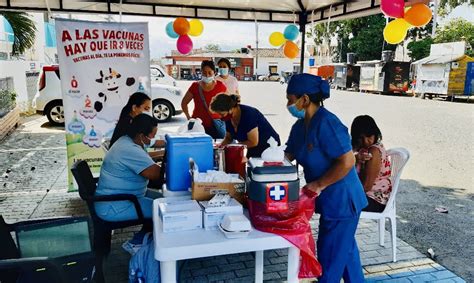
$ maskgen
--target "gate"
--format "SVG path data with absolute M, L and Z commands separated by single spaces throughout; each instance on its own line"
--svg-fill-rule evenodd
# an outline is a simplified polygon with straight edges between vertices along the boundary
M 28 100 L 27 104 L 28 104 L 25 110 L 28 114 L 32 114 L 34 113 L 34 109 L 32 107 L 32 101 L 37 91 L 38 86 L 39 72 L 35 71 L 29 71 L 31 72 L 26 72 L 26 76 L 27 96 Z
M 469 62 L 467 65 L 466 72 L 466 76 L 465 85 L 464 94 L 469 96 L 474 95 L 474 62 Z

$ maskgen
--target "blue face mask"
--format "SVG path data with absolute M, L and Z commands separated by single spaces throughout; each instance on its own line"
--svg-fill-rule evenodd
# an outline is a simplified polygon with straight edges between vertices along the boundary
M 291 115 L 295 117 L 296 118 L 300 119 L 305 117 L 305 109 L 297 110 L 296 103 L 289 106 L 287 106 L 287 108 Z
M 229 69 L 227 68 L 219 68 L 219 70 L 218 70 L 220 75 L 223 76 L 227 76 L 229 73 Z
M 142 140 L 144 150 L 148 152 L 148 149 L 152 148 L 154 144 L 155 144 L 157 139 L 155 138 L 149 139 L 151 138 L 146 137 L 146 139 L 150 140 L 150 143 L 148 144 L 146 143 Z
M 212 83 L 214 81 L 214 77 L 212 76 L 208 77 L 204 76 L 202 76 L 202 81 L 206 84 Z

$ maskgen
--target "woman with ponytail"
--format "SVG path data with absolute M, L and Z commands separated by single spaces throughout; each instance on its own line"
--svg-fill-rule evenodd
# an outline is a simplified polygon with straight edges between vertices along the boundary
M 139 92 L 135 92 L 130 96 L 128 101 L 121 111 L 120 116 L 111 139 L 109 147 L 110 147 L 122 136 L 126 135 L 127 131 L 130 126 L 132 119 L 136 116 L 142 113 L 150 112 L 152 106 L 150 97 L 143 93 Z
M 234 140 L 236 140 L 241 144 L 246 145 L 248 150 L 247 157 L 260 157 L 263 151 L 270 146 L 266 143 L 271 136 L 280 144 L 280 140 L 279 136 L 267 120 L 259 110 L 250 106 L 240 104 L 239 96 L 235 95 L 218 94 L 211 103 L 211 110 L 223 117 L 228 116 L 231 118 L 226 120 L 226 127 L 227 133 L 221 145 L 222 146 L 229 144 Z

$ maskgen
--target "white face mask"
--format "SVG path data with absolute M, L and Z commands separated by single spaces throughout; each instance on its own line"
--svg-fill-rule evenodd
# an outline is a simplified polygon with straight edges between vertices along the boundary
M 206 77 L 207 76 L 202 76 L 202 81 L 206 84 L 212 83 L 214 80 L 214 76 Z

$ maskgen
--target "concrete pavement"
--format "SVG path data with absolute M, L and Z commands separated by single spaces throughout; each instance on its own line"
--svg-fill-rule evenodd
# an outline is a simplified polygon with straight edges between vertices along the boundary
M 76 193 L 66 193 L 66 164 L 64 134 L 61 128 L 50 128 L 43 117 L 34 116 L 26 119 L 24 125 L 0 144 L 0 171 L 2 175 L 0 195 L 0 212 L 9 222 L 19 220 L 43 217 L 75 215 L 87 215 L 87 209 Z M 368 282 L 466 282 L 448 270 L 431 260 L 404 241 L 397 239 L 398 263 L 391 263 L 391 247 L 389 233 L 386 232 L 385 247 L 378 246 L 378 235 L 376 222 L 362 220 L 359 226 L 357 236 L 361 257 Z M 241 254 L 199 259 L 187 261 L 182 270 L 181 276 L 182 282 L 252 282 L 254 259 L 252 253 Z M 106 263 L 106 275 L 109 282 L 127 282 L 127 272 L 129 255 L 120 248 L 121 243 L 131 237 L 135 228 L 115 231 L 113 238 L 113 249 Z M 264 278 L 269 282 L 283 282 L 286 276 L 286 250 L 265 252 L 265 271 Z M 313 219 L 314 236 L 317 235 L 317 217 Z M 162 129 L 171 131 L 175 127 L 171 124 Z

